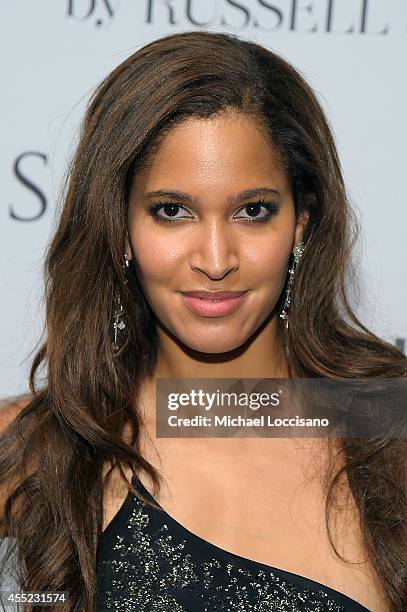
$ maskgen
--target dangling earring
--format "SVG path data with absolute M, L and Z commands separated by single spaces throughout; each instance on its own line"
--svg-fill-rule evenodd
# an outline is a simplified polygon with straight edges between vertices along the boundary
M 113 350 L 117 351 L 119 348 L 117 341 L 118 333 L 119 329 L 121 331 L 126 328 L 126 324 L 124 318 L 125 312 L 123 306 L 121 302 L 119 293 L 117 292 L 115 297 L 116 305 L 114 312 L 113 319 L 113 335 L 114 337 L 112 345 Z M 126 270 L 129 266 L 129 262 L 126 252 L 124 255 L 125 263 L 121 266 L 126 274 Z M 127 284 L 127 278 L 123 281 Z
M 124 256 L 125 264 L 122 264 L 122 266 L 124 273 L 125 279 L 125 283 L 126 285 L 128 281 L 126 277 L 126 272 L 129 267 L 129 261 L 128 257 L 126 253 L 124 253 Z
M 291 291 L 293 283 L 295 271 L 300 260 L 303 254 L 306 245 L 302 241 L 297 244 L 293 253 L 293 261 L 292 266 L 288 269 L 289 274 L 284 305 L 281 314 L 280 312 L 280 317 L 286 321 L 285 328 L 288 332 L 289 322 L 289 318 L 286 310 L 290 307 L 291 301 Z

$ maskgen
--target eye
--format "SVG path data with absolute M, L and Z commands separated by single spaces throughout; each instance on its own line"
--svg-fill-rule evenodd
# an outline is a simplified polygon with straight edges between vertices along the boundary
M 248 216 L 239 216 L 233 218 L 246 219 L 248 223 L 257 223 L 266 222 L 279 211 L 278 205 L 272 202 L 266 202 L 262 200 L 244 205 L 240 210 L 248 210 Z M 167 223 L 174 223 L 180 220 L 191 218 L 193 215 L 182 216 L 176 215 L 182 209 L 187 210 L 181 205 L 169 202 L 160 202 L 149 207 L 149 212 L 157 221 Z M 265 211 L 265 214 L 261 214 L 262 207 Z M 162 210 L 165 214 L 163 215 L 158 212 Z
M 176 216 L 176 214 L 179 210 L 185 208 L 180 205 L 174 203 L 166 202 L 161 202 L 152 206 L 149 210 L 150 214 L 155 218 L 160 221 L 172 223 L 176 220 L 190 218 L 190 216 Z M 158 214 L 158 211 L 162 209 L 170 215 L 168 217 Z
M 275 203 L 269 202 L 265 202 L 264 200 L 260 200 L 253 203 L 246 204 L 241 210 L 248 209 L 249 217 L 237 217 L 248 219 L 248 222 L 264 222 L 268 220 L 275 214 L 278 212 L 278 207 Z M 261 208 L 265 209 L 265 214 L 261 215 Z

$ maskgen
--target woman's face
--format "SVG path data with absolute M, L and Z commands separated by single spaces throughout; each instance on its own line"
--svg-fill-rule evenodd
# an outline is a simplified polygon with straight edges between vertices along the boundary
M 138 277 L 146 298 L 156 316 L 162 333 L 171 334 L 189 348 L 203 353 L 223 353 L 237 348 L 250 338 L 269 317 L 262 333 L 272 326 L 276 330 L 278 314 L 270 317 L 284 286 L 290 253 L 301 239 L 306 218 L 295 218 L 294 205 L 287 178 L 272 149 L 252 118 L 234 113 L 225 113 L 210 119 L 189 118 L 173 128 L 164 138 L 150 164 L 141 170 L 134 179 L 128 209 L 128 222 L 131 245 L 127 242 L 126 251 L 130 260 L 134 256 Z M 233 312 L 217 312 L 197 313 L 190 308 L 182 292 L 199 291 L 215 291 L 246 292 Z M 255 189 L 260 191 L 252 194 L 242 193 Z

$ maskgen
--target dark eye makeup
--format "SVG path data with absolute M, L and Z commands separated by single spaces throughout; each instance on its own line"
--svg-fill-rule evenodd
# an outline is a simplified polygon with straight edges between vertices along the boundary
M 262 207 L 266 209 L 266 214 L 262 216 L 242 217 L 238 217 L 241 219 L 245 219 L 249 223 L 267 223 L 273 216 L 277 214 L 279 207 L 276 203 L 262 200 L 245 204 L 240 210 L 249 209 L 253 213 L 261 212 Z M 179 208 L 186 210 L 185 206 L 171 202 L 161 201 L 149 207 L 148 212 L 157 222 L 168 224 L 178 223 L 179 222 L 191 217 L 167 217 L 157 214 L 161 209 L 174 212 L 177 213 Z

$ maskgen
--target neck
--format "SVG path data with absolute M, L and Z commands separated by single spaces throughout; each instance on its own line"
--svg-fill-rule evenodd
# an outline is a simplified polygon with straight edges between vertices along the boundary
M 156 366 L 154 372 L 153 379 L 164 378 L 288 378 L 288 366 L 287 359 L 280 334 L 285 332 L 278 326 L 278 322 L 275 316 L 270 320 L 265 322 L 256 333 L 244 344 L 225 353 L 202 353 L 185 346 L 158 324 L 158 333 L 159 341 Z

